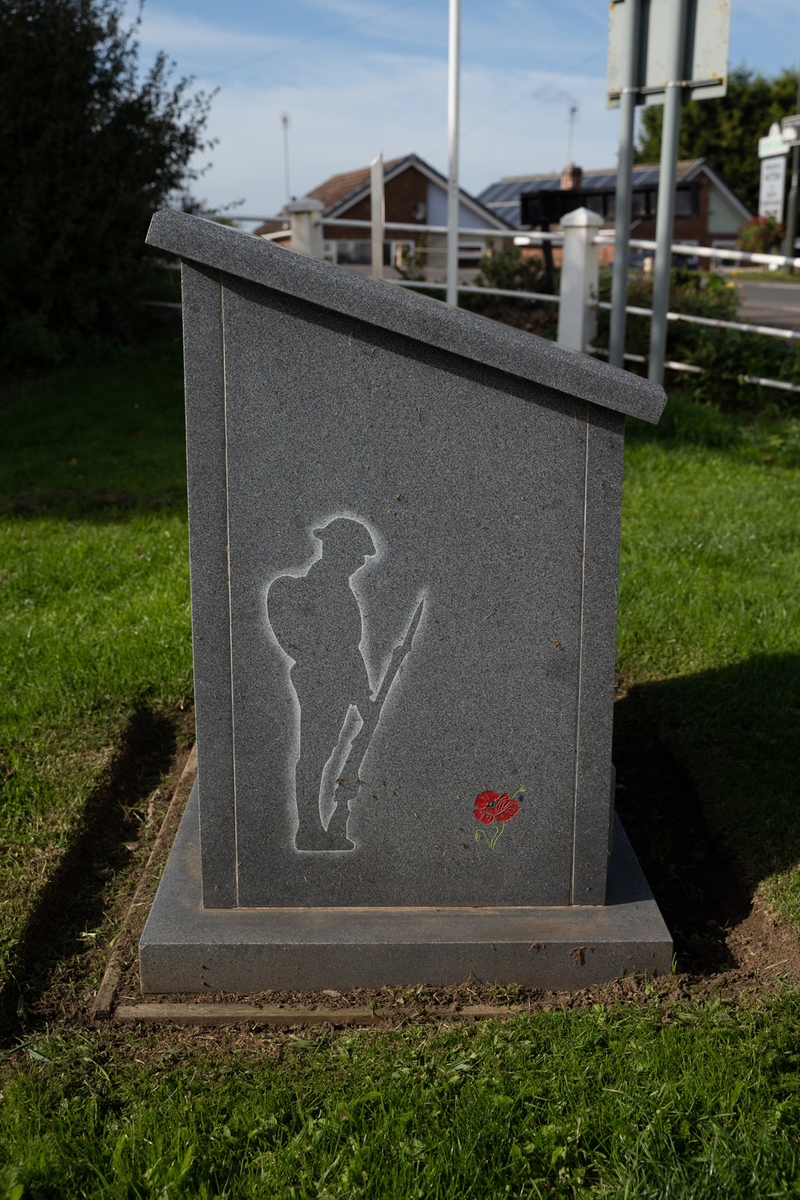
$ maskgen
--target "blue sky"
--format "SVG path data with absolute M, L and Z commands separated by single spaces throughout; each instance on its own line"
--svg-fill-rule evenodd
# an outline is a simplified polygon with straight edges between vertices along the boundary
M 366 165 L 380 150 L 388 158 L 414 151 L 446 173 L 447 0 L 165 0 L 146 0 L 138 36 L 143 67 L 162 49 L 175 61 L 177 74 L 193 75 L 201 88 L 218 88 L 208 131 L 219 143 L 197 163 L 213 162 L 212 168 L 193 186 L 194 194 L 216 207 L 244 199 L 241 211 L 266 216 L 279 210 L 284 200 L 281 113 L 289 112 L 291 192 L 300 196 L 332 174 Z M 599 0 L 462 0 L 462 109 L 461 182 L 475 194 L 500 176 L 559 170 L 566 160 L 569 106 L 577 104 L 573 159 L 586 169 L 614 166 L 619 117 L 605 108 L 608 3 Z M 800 10 L 795 0 L 733 0 L 730 60 L 770 75 L 800 61 Z

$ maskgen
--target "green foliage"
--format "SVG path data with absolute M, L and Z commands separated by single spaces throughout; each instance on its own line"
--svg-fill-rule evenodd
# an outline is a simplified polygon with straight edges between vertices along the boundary
M 756 152 L 758 138 L 766 135 L 771 124 L 796 111 L 798 75 L 795 70 L 786 69 L 774 78 L 765 77 L 742 66 L 730 72 L 726 98 L 687 102 L 682 109 L 679 154 L 680 159 L 706 158 L 750 209 L 755 212 L 758 201 L 760 165 Z M 659 162 L 660 155 L 663 106 L 652 106 L 642 109 L 636 162 Z
M 800 431 L 797 420 L 743 417 L 698 404 L 680 394 L 672 394 L 658 427 L 627 421 L 617 664 L 630 682 L 644 689 L 661 734 L 695 780 L 719 834 L 755 881 L 784 879 L 782 912 L 800 926 L 800 813 L 793 801 L 800 792 L 800 628 L 796 619 L 800 540 L 796 501 L 800 472 Z
M 519 246 L 514 246 L 502 251 L 496 251 L 490 238 L 486 253 L 479 263 L 479 271 L 475 279 L 476 286 L 554 294 L 554 289 L 550 282 L 543 258 L 530 256 L 523 257 Z
M 748 222 L 739 227 L 739 233 L 738 242 L 741 249 L 751 253 L 764 253 L 777 252 L 785 228 L 772 216 L 759 215 L 754 217 Z
M 161 343 L 146 350 L 117 354 L 100 363 L 86 364 L 0 395 L 7 430 L 0 457 L 0 749 L 0 843 L 15 849 L 0 858 L 0 985 L 6 979 L 15 944 L 41 881 L 42 867 L 51 864 L 76 837 L 84 800 L 95 786 L 131 714 L 140 708 L 170 708 L 192 693 L 181 353 L 178 345 Z
M 722 1197 L 795 1195 L 800 1157 L 797 1026 L 800 1007 L 796 991 L 767 1007 L 739 1010 L 725 1001 L 680 998 L 646 1008 L 545 1013 L 467 1027 L 275 1040 L 257 1031 L 225 1055 L 211 1054 L 195 1042 L 139 1064 L 139 1046 L 151 1039 L 141 1030 L 127 1055 L 120 1046 L 111 1063 L 103 1035 L 92 1031 L 40 1039 L 17 1055 L 18 1069 L 4 1084 L 0 1143 L 1 1195 L 122 1197 L 311 1200 L 408 1198 L 412 1200 L 495 1200 L 499 1197 L 681 1197 L 712 1200 Z
M 700 366 L 702 375 L 680 375 L 681 385 L 690 390 L 695 399 L 745 411 L 769 410 L 777 412 L 793 408 L 797 403 L 797 394 L 743 382 L 743 377 L 772 379 L 800 386 L 800 347 L 794 339 L 785 339 L 671 321 L 668 325 L 666 360 Z M 671 274 L 669 310 L 712 320 L 736 321 L 739 302 L 737 285 L 716 275 L 676 267 Z M 650 317 L 628 314 L 626 326 L 626 352 L 647 357 L 649 353 Z M 648 309 L 652 307 L 652 274 L 637 272 L 628 276 L 628 306 Z M 593 344 L 607 349 L 610 323 L 610 311 L 600 309 L 598 316 L 598 334 Z M 603 271 L 600 281 L 600 300 L 611 300 L 611 275 Z
M 635 1005 L 522 1015 L 501 1023 L 301 1036 L 215 1030 L 213 1042 L 160 1030 L 33 1028 L 0 1052 L 0 1197 L 275 1197 L 281 1200 L 538 1197 L 693 1197 L 798 1195 L 800 1174 L 799 994 L 788 982 L 778 998 L 704 999 L 685 981 L 636 998 Z M 179 348 L 170 344 L 111 357 L 0 395 L 12 432 L 0 459 L 0 775 L 4 789 L 0 823 L 0 961 L 7 967 L 43 872 L 69 845 L 102 748 L 113 746 L 132 704 L 170 702 L 188 689 L 191 671 Z M 698 784 L 724 835 L 779 904 L 800 923 L 800 815 L 797 806 L 800 635 L 794 615 L 800 551 L 795 499 L 800 472 L 800 432 L 796 420 L 740 419 L 674 394 L 658 428 L 628 421 L 621 563 L 619 667 L 633 686 L 647 687 L 659 727 Z
M 550 276 L 542 258 L 522 254 L 519 247 L 513 246 L 503 251 L 496 251 L 490 238 L 486 253 L 479 263 L 479 270 L 474 282 L 477 287 L 496 288 L 511 291 L 526 291 L 549 295 L 555 294 L 554 280 Z M 554 337 L 558 318 L 558 305 L 504 296 L 483 296 L 472 293 L 460 293 L 459 306 L 545 337 Z
M 0 350 L 7 366 L 54 363 L 65 355 L 76 337 L 129 334 L 136 320 L 135 302 L 143 293 L 144 239 L 150 214 L 190 176 L 189 159 L 199 147 L 210 100 L 202 94 L 190 96 L 186 79 L 173 84 L 165 57 L 160 54 L 142 82 L 138 76 L 137 45 L 125 24 L 121 0 L 0 0 L 0 208 L 0 259 L 4 264 L 0 288 L 0 325 L 5 329 Z

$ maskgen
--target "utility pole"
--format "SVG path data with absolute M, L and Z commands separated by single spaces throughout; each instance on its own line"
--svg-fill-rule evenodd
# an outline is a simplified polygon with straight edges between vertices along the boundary
M 674 0 L 670 6 L 666 37 L 669 69 L 665 90 L 664 110 L 656 222 L 656 246 L 652 309 L 650 349 L 648 376 L 650 381 L 661 384 L 663 380 L 667 333 L 667 323 L 672 255 L 671 248 L 674 226 L 675 193 L 682 99 L 685 40 L 688 0 Z
M 639 53 L 640 0 L 625 0 L 625 53 L 620 101 L 620 125 L 616 196 L 615 201 L 615 241 L 612 282 L 612 304 L 609 349 L 609 363 L 623 368 L 625 346 L 629 248 L 628 243 L 632 212 L 632 179 L 634 144 L 634 120 L 639 81 L 637 77 Z
M 282 113 L 283 139 L 284 171 L 285 181 L 285 201 L 287 208 L 291 201 L 290 177 L 289 166 L 289 127 L 290 113 Z
M 450 0 L 449 9 L 448 107 L 448 135 L 449 165 L 447 203 L 447 242 L 446 295 L 447 305 L 458 307 L 459 193 L 459 109 L 460 39 L 460 0 Z
M 566 161 L 567 165 L 572 165 L 573 141 L 573 134 L 575 117 L 578 111 L 578 107 L 574 105 L 569 106 L 569 120 L 568 137 L 567 156 Z

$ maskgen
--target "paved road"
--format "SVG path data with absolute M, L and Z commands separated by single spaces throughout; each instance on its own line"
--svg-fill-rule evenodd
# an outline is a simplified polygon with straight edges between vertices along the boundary
M 796 284 L 763 282 L 749 282 L 740 278 L 735 281 L 741 284 L 744 298 L 739 308 L 738 319 L 748 323 L 774 326 L 791 329 L 800 328 L 800 283 Z

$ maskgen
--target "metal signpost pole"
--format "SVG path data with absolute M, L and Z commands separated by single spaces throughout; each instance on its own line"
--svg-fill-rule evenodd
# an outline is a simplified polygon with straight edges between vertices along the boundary
M 632 207 L 632 179 L 634 124 L 638 79 L 639 21 L 641 0 L 624 0 L 625 12 L 625 58 L 620 101 L 620 130 L 619 155 L 615 204 L 615 246 L 614 253 L 609 358 L 610 364 L 622 367 L 624 360 L 628 271 L 628 244 Z
M 794 257 L 797 228 L 798 190 L 800 167 L 800 146 L 794 145 L 792 149 L 792 170 L 789 194 L 787 204 L 786 235 L 784 253 L 787 257 Z M 791 264 L 787 264 L 786 270 L 791 274 L 794 269 Z M 797 104 L 800 108 L 800 99 Z
M 794 257 L 795 251 L 794 246 L 797 229 L 798 189 L 798 177 L 800 165 L 800 145 L 794 144 L 792 148 L 792 170 L 786 217 L 786 235 L 784 249 L 784 255 L 788 257 Z M 799 74 L 796 107 L 796 111 L 800 113 L 800 76 Z M 787 265 L 788 272 L 793 273 L 792 265 Z
M 460 47 L 460 0 L 450 0 L 449 15 L 448 124 L 449 170 L 447 205 L 447 257 L 446 292 L 447 304 L 454 307 L 458 305 L 459 187 L 458 180 L 459 129 L 459 69 Z
M 682 98 L 687 0 L 677 0 L 670 6 L 668 33 L 669 72 L 665 95 L 656 224 L 656 245 L 651 327 L 650 352 L 648 376 L 650 381 L 662 384 L 666 346 L 671 263 L 672 257 L 670 248 L 673 234 L 676 178 Z

